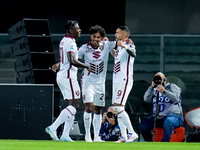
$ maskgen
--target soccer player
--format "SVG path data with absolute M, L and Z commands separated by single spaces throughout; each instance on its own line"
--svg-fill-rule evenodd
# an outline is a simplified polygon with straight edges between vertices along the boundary
M 68 21 L 65 26 L 66 34 L 64 38 L 61 41 L 59 45 L 60 55 L 60 63 L 53 65 L 52 69 L 53 69 L 54 73 L 59 66 L 61 68 L 57 74 L 57 82 L 63 96 L 64 100 L 68 100 L 69 106 L 62 110 L 60 114 L 53 124 L 47 127 L 45 130 L 51 137 L 54 141 L 59 141 L 56 130 L 63 123 L 65 123 L 64 128 L 60 141 L 66 141 L 73 142 L 73 141 L 69 136 L 69 131 L 72 126 L 74 121 L 74 117 L 76 113 L 77 109 L 79 105 L 80 93 L 80 88 L 77 81 L 77 67 L 81 67 L 86 68 L 85 72 L 88 76 L 90 72 L 90 68 L 89 65 L 82 63 L 78 61 L 78 53 L 77 46 L 75 41 L 75 37 L 76 38 L 80 37 L 81 30 L 79 26 L 77 21 Z
M 101 42 L 102 39 L 105 35 L 105 31 L 101 26 L 97 25 L 93 26 L 89 29 L 90 36 L 91 34 L 91 39 L 88 43 L 83 45 L 79 50 L 79 57 L 81 60 L 84 55 L 85 63 L 89 65 L 90 65 L 91 71 L 90 75 L 88 77 L 87 74 L 87 70 L 84 70 L 82 76 L 82 93 L 83 101 L 85 105 L 85 109 L 83 117 L 84 119 L 84 125 L 86 133 L 85 137 L 85 141 L 88 142 L 92 142 L 91 136 L 90 133 L 90 128 L 92 120 L 92 112 L 94 113 L 93 120 L 94 138 L 94 142 L 103 142 L 99 136 L 99 133 L 101 125 L 102 116 L 100 115 L 102 106 L 103 107 L 105 107 L 105 82 L 109 52 L 115 47 L 116 43 L 117 42 L 111 42 L 107 41 Z
M 130 34 L 130 31 L 128 27 L 124 26 L 121 26 L 117 28 L 115 36 L 116 38 L 117 44 L 115 55 L 114 65 L 113 74 L 113 82 L 112 103 L 114 107 L 115 111 L 118 115 L 118 123 L 121 130 L 121 138 L 116 142 L 125 142 L 129 143 L 134 141 L 134 140 L 138 138 L 138 136 L 134 131 L 128 115 L 124 109 L 128 96 L 132 88 L 133 84 L 133 68 L 134 60 L 136 56 L 136 52 L 134 44 L 130 44 L 127 42 Z M 129 133 L 127 137 L 127 135 L 126 129 L 127 127 Z M 126 127 L 125 129 L 124 126 L 126 126 Z

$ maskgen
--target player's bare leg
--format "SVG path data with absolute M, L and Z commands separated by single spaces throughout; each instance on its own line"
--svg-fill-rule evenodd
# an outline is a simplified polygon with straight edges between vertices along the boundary
M 101 123 L 102 119 L 101 110 L 102 107 L 97 106 L 93 105 L 93 110 L 94 114 L 93 121 L 94 137 L 94 142 L 105 142 L 102 140 L 101 139 L 99 135 L 99 132 L 101 127 Z
M 87 103 L 85 103 L 85 109 L 83 117 L 85 130 L 86 134 L 85 135 L 85 141 L 88 142 L 92 142 L 90 130 L 92 118 L 92 109 L 93 111 L 92 106 L 93 108 L 93 103 L 91 102 Z

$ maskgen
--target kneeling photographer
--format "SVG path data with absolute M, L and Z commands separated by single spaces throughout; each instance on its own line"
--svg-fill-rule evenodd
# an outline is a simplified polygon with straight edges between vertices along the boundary
M 153 104 L 153 115 L 147 118 L 148 119 L 143 119 L 141 124 L 139 126 L 140 129 L 142 134 L 145 141 L 152 141 L 152 135 L 151 131 L 156 129 L 154 128 L 157 127 L 163 127 L 164 131 L 162 142 L 169 142 L 171 138 L 173 130 L 183 125 L 184 120 L 182 111 L 181 102 L 181 89 L 175 84 L 167 82 L 167 80 L 164 74 L 160 72 L 158 72 L 154 77 L 151 85 L 145 93 L 144 96 L 144 102 L 148 102 Z
M 120 135 L 120 130 L 117 120 L 117 115 L 114 110 L 113 106 L 112 106 L 108 108 L 108 111 L 103 114 L 102 125 L 101 124 L 100 135 L 101 139 L 105 141 L 117 141 L 119 139 Z

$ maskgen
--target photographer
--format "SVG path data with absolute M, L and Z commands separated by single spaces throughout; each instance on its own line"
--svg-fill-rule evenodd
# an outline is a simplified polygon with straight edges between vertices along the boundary
M 164 132 L 162 140 L 162 142 L 169 142 L 171 138 L 173 130 L 178 127 L 182 126 L 184 121 L 183 116 L 181 104 L 181 98 L 180 93 L 181 95 L 181 90 L 177 85 L 169 83 L 165 77 L 164 73 L 158 72 L 154 77 L 154 78 L 151 85 L 145 93 L 144 98 L 144 102 L 148 102 L 153 104 L 153 115 L 146 119 L 143 119 L 141 124 L 139 126 L 140 129 L 142 134 L 145 141 L 152 141 L 152 136 L 151 132 L 154 127 L 162 127 L 164 128 Z
M 101 139 L 105 141 L 117 141 L 119 139 L 120 135 L 120 130 L 117 120 L 117 114 L 115 112 L 113 107 L 112 106 L 108 108 L 108 111 L 103 114 L 102 125 L 101 124 L 100 135 Z

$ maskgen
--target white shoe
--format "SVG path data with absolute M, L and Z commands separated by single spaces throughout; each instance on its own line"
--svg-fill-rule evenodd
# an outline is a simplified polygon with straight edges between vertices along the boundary
M 57 141 L 59 141 L 59 139 L 58 139 L 56 130 L 52 129 L 50 126 L 46 128 L 45 131 L 48 135 L 49 134 L 52 139 L 52 140 Z
M 120 137 L 120 139 L 114 143 L 122 143 L 126 142 L 126 139 L 124 137 Z
M 74 141 L 68 136 L 61 136 L 60 141 L 63 142 L 76 142 Z
M 87 134 L 85 137 L 85 141 L 88 142 L 93 142 L 91 138 L 91 136 L 87 136 Z
M 94 137 L 94 142 L 106 142 L 102 140 L 101 139 L 100 137 L 96 137 L 95 139 Z
M 138 135 L 136 133 L 132 134 L 134 133 L 129 133 L 128 136 L 128 140 L 126 140 L 126 143 L 130 143 L 137 139 L 138 139 Z

